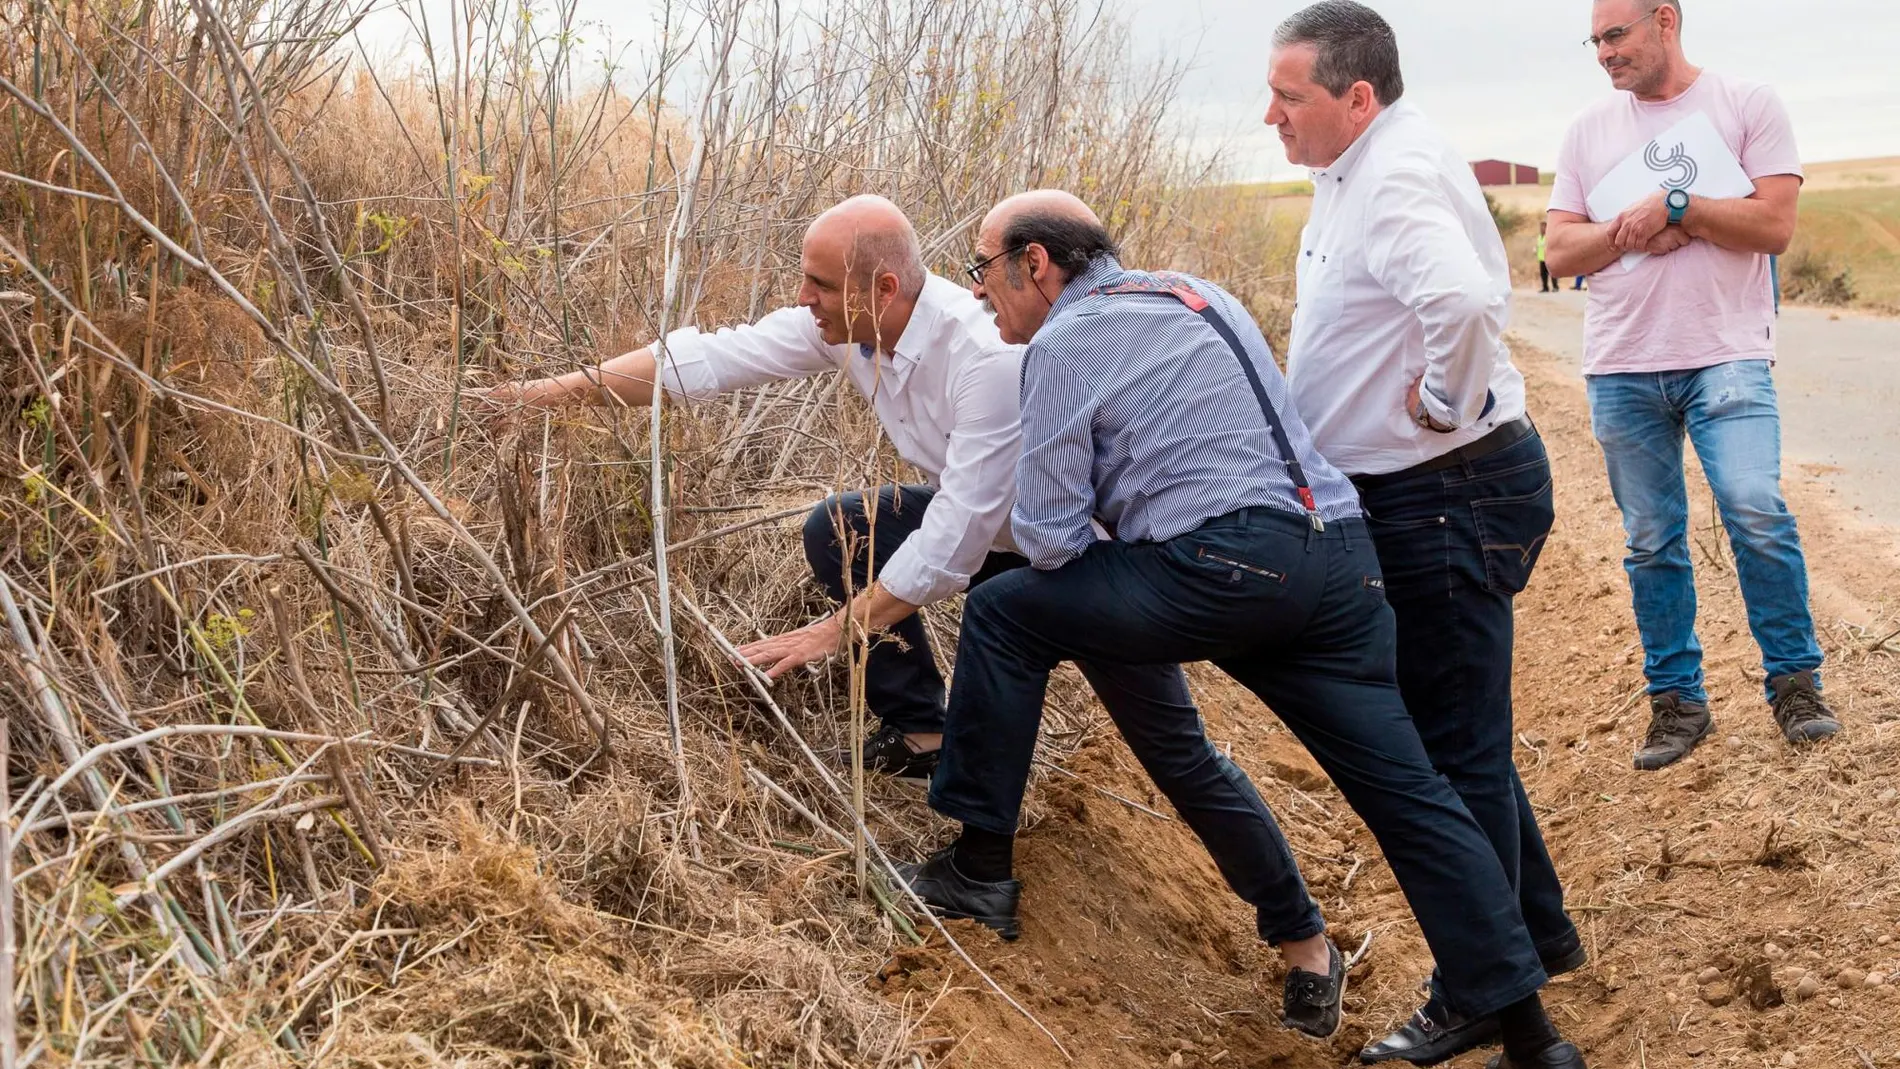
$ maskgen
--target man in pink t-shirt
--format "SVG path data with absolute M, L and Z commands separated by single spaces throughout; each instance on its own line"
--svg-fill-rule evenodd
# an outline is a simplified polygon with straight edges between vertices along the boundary
M 1787 114 L 1773 90 L 1696 68 L 1683 55 L 1680 0 L 1595 0 L 1590 43 L 1619 93 L 1584 110 L 1565 136 L 1550 204 L 1547 260 L 1553 275 L 1590 274 L 1584 365 L 1594 425 L 1628 537 L 1627 567 L 1642 644 L 1653 719 L 1634 766 L 1658 770 L 1688 755 L 1712 730 L 1698 641 L 1682 445 L 1686 433 L 1703 465 L 1732 544 L 1751 629 L 1762 652 L 1767 697 L 1780 730 L 1790 743 L 1809 743 L 1838 733 L 1841 724 L 1819 695 L 1821 654 L 1810 612 L 1806 568 L 1796 524 L 1780 492 L 1780 421 L 1770 369 L 1775 355 L 1775 317 L 1768 257 L 1785 252 L 1794 230 L 1802 172 Z M 1705 115 L 1755 188 L 1746 198 L 1714 199 L 1687 191 L 1696 168 L 1671 165 L 1677 145 L 1658 145 L 1648 153 L 1658 190 L 1612 218 L 1594 220 L 1586 200 L 1611 171 L 1675 125 Z M 1648 256 L 1626 266 L 1633 251 Z

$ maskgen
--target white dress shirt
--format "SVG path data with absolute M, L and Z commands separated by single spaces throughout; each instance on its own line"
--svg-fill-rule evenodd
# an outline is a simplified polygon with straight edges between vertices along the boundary
M 922 526 L 879 568 L 879 583 L 891 594 L 918 607 L 933 604 L 964 590 L 991 551 L 1017 552 L 1008 530 L 1021 437 L 1019 398 L 1021 347 L 1004 343 L 989 313 L 968 289 L 930 274 L 906 328 L 889 354 L 855 344 L 827 345 L 808 310 L 797 306 L 772 312 L 755 324 L 704 333 L 689 327 L 667 335 L 665 384 L 670 395 L 701 401 L 723 392 L 841 370 L 870 401 L 885 433 L 902 458 L 922 471 L 937 493 L 926 510 Z
M 1525 413 L 1524 382 L 1501 339 L 1508 317 L 1512 283 L 1504 246 L 1471 168 L 1445 137 L 1412 105 L 1402 99 L 1384 111 L 1331 167 L 1313 172 L 1314 198 L 1297 261 L 1297 299 L 1288 353 L 1288 376 L 1296 410 L 1305 421 L 1321 454 L 1350 476 L 1400 472 L 1473 442 Z M 1407 390 L 1423 375 L 1423 403 L 1434 419 L 1459 429 L 1441 434 L 1417 425 L 1408 412 Z

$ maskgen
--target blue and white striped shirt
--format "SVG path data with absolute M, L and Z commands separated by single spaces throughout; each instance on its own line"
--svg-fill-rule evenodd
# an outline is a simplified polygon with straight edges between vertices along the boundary
M 1054 569 L 1080 556 L 1095 539 L 1089 520 L 1098 516 L 1125 542 L 1163 541 L 1195 530 L 1208 520 L 1243 508 L 1262 506 L 1306 514 L 1254 394 L 1231 349 L 1205 320 L 1177 300 L 1149 296 L 1096 294 L 1097 288 L 1152 277 L 1103 257 L 1068 283 L 1024 355 L 1022 376 L 1022 446 L 1012 523 L 1018 545 L 1037 569 Z M 1211 283 L 1191 278 L 1191 286 L 1211 303 L 1241 341 L 1276 409 L 1325 521 L 1359 517 L 1362 512 L 1354 485 L 1318 454 L 1305 425 L 1291 407 L 1286 384 L 1256 324 L 1237 299 Z

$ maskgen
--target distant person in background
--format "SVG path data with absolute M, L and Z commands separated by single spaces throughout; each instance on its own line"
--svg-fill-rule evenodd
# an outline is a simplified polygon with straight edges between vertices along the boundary
M 1582 291 L 1585 287 L 1585 276 L 1580 274 L 1575 277 L 1573 287 L 1573 291 Z
M 1294 406 L 1304 416 L 1321 455 L 1352 478 L 1364 507 L 1396 625 L 1396 670 L 1400 694 L 1429 758 L 1478 822 L 1548 975 L 1570 972 L 1586 962 L 1579 933 L 1564 911 L 1562 887 L 1513 761 L 1513 598 L 1528 582 L 1553 521 L 1552 475 L 1544 444 L 1527 413 L 1524 381 L 1502 339 L 1512 291 L 1509 259 L 1482 189 L 1444 134 L 1405 95 L 1396 36 L 1378 12 L 1346 0 L 1329 0 L 1292 15 L 1276 31 L 1269 69 L 1270 111 L 1291 163 L 1312 168 L 1315 197 L 1302 241 L 1287 368 Z M 1500 1037 L 1502 1022 L 1443 983 L 1451 964 L 1440 956 L 1426 1003 L 1396 1032 L 1364 1048 L 1362 1061 L 1435 1064 Z M 1509 1051 L 1518 1068 L 1580 1066 L 1573 1047 Z
M 1561 150 L 1550 210 L 1549 259 L 1554 271 L 1592 273 L 1584 361 L 1594 426 L 1628 536 L 1627 567 L 1642 644 L 1653 718 L 1634 767 L 1657 770 L 1684 758 L 1713 730 L 1698 638 L 1683 457 L 1684 435 L 1693 442 L 1731 541 L 1752 633 L 1762 652 L 1766 697 L 1785 740 L 1800 745 L 1835 735 L 1842 725 L 1821 697 L 1821 655 L 1810 610 L 1807 572 L 1797 525 L 1780 492 L 1780 418 L 1770 368 L 1775 356 L 1775 320 L 1769 257 L 1786 251 L 1795 228 L 1802 169 L 1786 111 L 1773 90 L 1690 66 L 1682 49 L 1683 14 L 1677 0 L 1595 0 L 1590 44 L 1618 92 L 1585 111 L 1570 129 Z M 1712 200 L 1681 189 L 1660 190 L 1606 223 L 1591 223 L 1585 198 L 1609 172 L 1659 134 L 1697 113 L 1708 117 L 1755 187 L 1747 198 Z M 1619 260 L 1633 250 L 1651 254 L 1630 268 Z
M 1560 290 L 1560 285 L 1550 272 L 1546 258 L 1547 236 L 1547 221 L 1540 221 L 1538 236 L 1536 240 L 1536 254 L 1540 278 L 1540 293 L 1556 292 Z

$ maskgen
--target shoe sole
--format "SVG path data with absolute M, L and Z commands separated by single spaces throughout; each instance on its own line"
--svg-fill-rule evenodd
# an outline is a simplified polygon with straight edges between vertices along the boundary
M 1326 1042 L 1337 1036 L 1343 1027 L 1343 1002 L 1347 992 L 1348 978 L 1342 975 L 1338 992 L 1339 996 L 1334 1005 L 1338 1013 L 1332 1030 L 1324 1035 L 1321 1035 L 1308 1031 L 1284 1016 L 1282 1018 L 1282 1026 L 1301 1036 L 1317 1042 Z
M 1659 771 L 1683 760 L 1695 751 L 1713 732 L 1714 726 L 1712 721 L 1695 737 L 1681 753 L 1659 763 L 1650 764 L 1645 762 L 1642 756 L 1638 755 L 1633 761 L 1633 768 L 1638 771 Z

